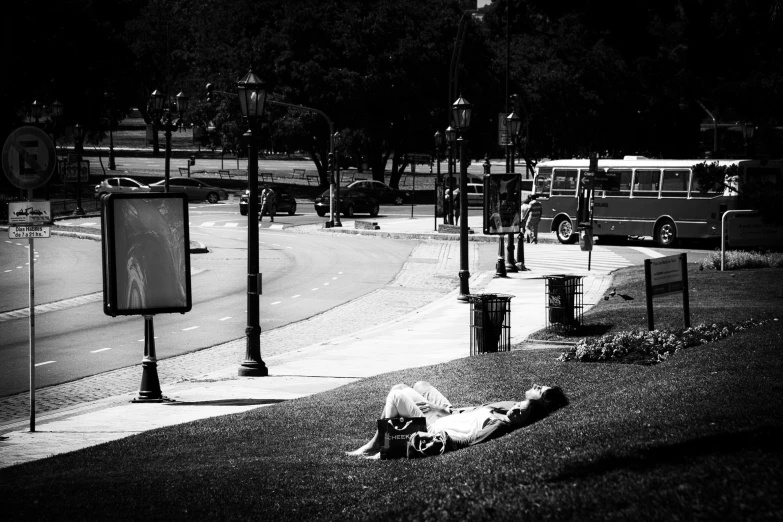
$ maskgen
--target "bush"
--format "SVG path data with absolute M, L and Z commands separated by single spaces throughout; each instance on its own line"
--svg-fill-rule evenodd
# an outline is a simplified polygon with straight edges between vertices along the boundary
M 733 270 L 747 268 L 776 268 L 783 267 L 783 253 L 768 251 L 725 251 L 724 270 Z M 700 268 L 704 268 L 716 270 L 720 270 L 721 262 L 721 255 L 720 251 L 714 251 L 700 261 Z
M 729 337 L 735 333 L 765 324 L 770 320 L 758 321 L 751 319 L 737 323 L 720 322 L 709 325 L 701 324 L 690 328 L 673 331 L 634 331 L 603 335 L 602 337 L 581 339 L 576 345 L 560 355 L 557 360 L 563 362 L 573 361 L 588 362 L 601 362 L 606 361 L 643 364 L 655 364 L 666 360 L 671 356 L 683 349 L 697 346 Z

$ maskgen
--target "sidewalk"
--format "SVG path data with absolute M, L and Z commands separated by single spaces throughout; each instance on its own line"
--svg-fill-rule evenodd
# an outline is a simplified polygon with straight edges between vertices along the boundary
M 366 377 L 408 368 L 432 365 L 470 356 L 470 305 L 457 300 L 458 289 L 446 288 L 428 304 L 396 319 L 336 338 L 315 342 L 309 337 L 300 338 L 301 348 L 268 357 L 262 354 L 269 371 L 269 377 L 247 378 L 237 376 L 238 363 L 224 359 L 225 367 L 176 383 L 160 382 L 163 395 L 175 402 L 152 404 L 130 404 L 136 393 L 121 395 L 84 404 L 74 408 L 36 415 L 36 432 L 29 432 L 29 423 L 19 423 L 0 437 L 0 468 L 83 448 L 157 428 L 215 416 L 231 414 L 329 390 Z M 472 293 L 501 293 L 515 296 L 511 301 L 511 344 L 526 349 L 541 349 L 545 347 L 523 343 L 530 334 L 544 327 L 544 272 L 540 270 L 512 273 L 506 278 L 494 278 L 494 270 L 475 271 L 475 257 L 472 252 L 470 288 Z M 459 241 L 427 241 L 414 251 L 392 284 L 405 288 L 411 280 L 419 289 L 424 285 L 448 284 L 451 288 L 459 261 Z M 383 221 L 383 230 L 364 230 L 360 232 L 382 236 L 429 239 L 435 237 L 433 217 Z M 588 309 L 600 299 L 610 284 L 610 275 L 588 274 L 584 280 L 584 309 Z M 357 233 L 354 222 L 345 220 L 341 230 L 300 227 L 299 233 Z M 244 353 L 244 340 L 240 339 L 205 351 Z M 385 299 L 389 296 L 379 292 L 374 299 Z M 139 365 L 136 369 L 141 380 L 141 369 Z

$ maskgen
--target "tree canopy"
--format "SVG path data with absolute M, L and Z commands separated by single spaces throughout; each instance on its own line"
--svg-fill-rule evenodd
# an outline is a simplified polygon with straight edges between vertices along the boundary
M 497 141 L 498 115 L 506 110 L 508 94 L 518 94 L 516 108 L 525 121 L 519 152 L 532 163 L 538 158 L 586 155 L 590 150 L 614 156 L 638 153 L 666 157 L 701 157 L 705 151 L 698 126 L 710 114 L 723 123 L 749 122 L 757 126 L 757 152 L 771 158 L 781 156 L 779 127 L 783 118 L 783 0 L 648 0 L 620 3 L 597 0 L 495 0 L 473 17 L 459 0 L 339 0 L 274 2 L 270 0 L 119 0 L 110 4 L 93 0 L 18 0 L 3 19 L 3 45 L 9 73 L 0 101 L 3 128 L 7 133 L 27 119 L 32 100 L 48 105 L 56 99 L 65 104 L 65 124 L 79 122 L 98 133 L 105 125 L 109 99 L 120 117 L 137 107 L 148 120 L 147 99 L 154 88 L 172 96 L 181 91 L 192 98 L 186 122 L 214 125 L 217 145 L 236 148 L 244 126 L 236 102 L 224 94 L 207 104 L 205 84 L 212 83 L 217 91 L 236 92 L 236 81 L 251 67 L 266 83 L 269 99 L 318 109 L 328 115 L 345 140 L 342 157 L 367 160 L 375 176 L 381 176 L 391 157 L 393 174 L 404 164 L 404 153 L 433 151 L 433 134 L 449 125 L 451 63 L 457 57 L 458 91 L 475 105 L 469 137 L 472 157 L 501 154 Z M 328 128 L 320 116 L 269 104 L 262 128 L 263 147 L 309 149 L 325 181 L 324 158 L 329 143 Z M 463 45 L 456 39 L 463 20 L 466 28 Z

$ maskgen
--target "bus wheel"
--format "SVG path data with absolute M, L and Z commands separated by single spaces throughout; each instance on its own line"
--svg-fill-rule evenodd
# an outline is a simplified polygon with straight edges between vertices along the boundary
M 558 241 L 564 244 L 571 244 L 575 243 L 578 239 L 578 235 L 574 233 L 571 221 L 568 219 L 561 219 L 557 224 L 555 230 Z
M 663 247 L 669 247 L 674 245 L 677 239 L 675 225 L 670 219 L 663 220 L 656 226 L 654 239 L 658 246 Z

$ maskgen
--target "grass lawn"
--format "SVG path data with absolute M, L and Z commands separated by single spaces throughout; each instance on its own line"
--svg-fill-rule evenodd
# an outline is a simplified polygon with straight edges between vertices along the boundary
M 781 383 L 783 321 L 773 321 L 723 340 L 684 350 L 659 365 L 557 362 L 557 350 L 519 351 L 463 359 L 440 365 L 385 374 L 324 393 L 239 414 L 165 428 L 77 452 L 0 470 L 0 490 L 6 520 L 69 519 L 452 520 L 775 520 L 783 519 L 783 389 Z M 425 460 L 372 461 L 344 456 L 369 438 L 390 385 L 423 379 L 434 383 L 456 406 L 519 398 L 532 383 L 561 385 L 571 400 L 570 405 L 545 419 L 488 443 Z M 782 270 L 776 269 L 745 270 L 732 274 L 690 271 L 692 323 L 726 319 L 733 321 L 780 317 L 783 310 Z M 606 329 L 646 328 L 639 267 L 618 271 L 616 291 L 634 299 L 613 298 L 602 302 L 585 316 L 586 322 Z M 682 326 L 676 298 L 656 301 L 656 320 L 662 326 Z

